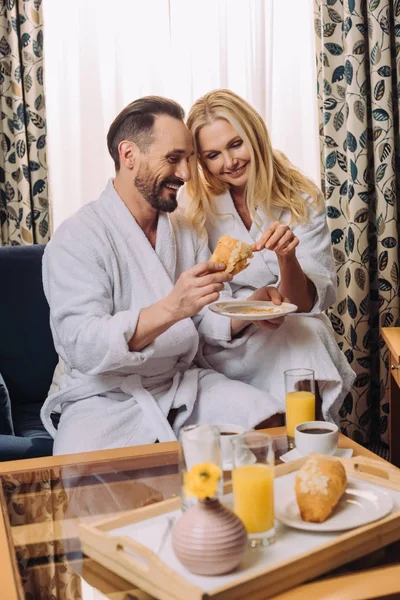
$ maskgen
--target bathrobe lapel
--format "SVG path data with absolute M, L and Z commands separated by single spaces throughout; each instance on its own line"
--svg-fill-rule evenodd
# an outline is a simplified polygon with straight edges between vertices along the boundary
M 117 220 L 120 232 L 136 259 L 136 263 L 141 270 L 149 287 L 153 292 L 156 300 L 163 298 L 173 289 L 177 256 L 176 241 L 174 233 L 168 214 L 159 212 L 157 229 L 156 246 L 155 251 L 141 228 L 115 190 L 110 181 L 100 201 L 108 218 Z

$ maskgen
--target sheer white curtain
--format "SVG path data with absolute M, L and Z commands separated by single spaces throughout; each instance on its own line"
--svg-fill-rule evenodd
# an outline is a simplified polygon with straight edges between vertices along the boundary
M 113 0 L 86 0 L 67 4 L 51 0 L 44 0 L 45 40 L 45 62 L 49 165 L 54 228 L 83 204 L 96 198 L 113 172 L 113 167 L 107 151 L 105 138 L 111 121 L 124 106 L 136 98 L 149 94 L 168 96 L 180 102 L 186 111 L 199 96 L 215 88 L 227 87 L 240 94 L 258 109 L 268 125 L 274 146 L 285 152 L 294 163 L 318 182 L 319 172 L 317 110 L 315 96 L 315 69 L 312 0 Z

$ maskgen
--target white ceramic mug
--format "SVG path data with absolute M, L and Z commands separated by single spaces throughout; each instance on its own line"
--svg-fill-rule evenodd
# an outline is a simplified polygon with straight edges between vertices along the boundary
M 333 455 L 337 448 L 339 433 L 338 426 L 330 422 L 320 421 L 311 421 L 298 424 L 295 428 L 295 446 L 297 450 L 302 456 L 306 456 L 311 452 L 329 455 Z M 325 430 L 325 433 L 317 433 L 318 430 Z
M 223 468 L 231 468 L 232 460 L 232 449 L 231 440 L 237 435 L 242 433 L 247 430 L 243 427 L 238 425 L 228 424 L 217 425 L 220 432 L 220 439 Z

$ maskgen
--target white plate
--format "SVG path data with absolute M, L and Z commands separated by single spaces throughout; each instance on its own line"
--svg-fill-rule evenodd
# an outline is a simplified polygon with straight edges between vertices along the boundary
M 209 309 L 220 315 L 243 320 L 255 321 L 256 320 L 270 320 L 293 313 L 297 311 L 297 306 L 293 304 L 283 302 L 281 305 L 276 305 L 271 301 L 234 301 L 232 302 L 219 302 L 209 305 Z M 253 310 L 255 312 L 248 312 Z
M 302 457 L 296 448 L 295 448 L 278 457 L 282 462 L 290 462 L 298 459 Z M 353 453 L 353 449 L 341 448 L 337 448 L 337 449 L 333 456 L 341 458 L 347 458 L 351 457 Z
M 377 520 L 387 515 L 393 509 L 393 500 L 390 494 L 382 489 L 369 487 L 368 485 L 353 479 L 349 479 L 346 491 L 332 515 L 324 523 L 316 523 L 306 522 L 301 519 L 293 487 L 288 492 L 289 500 L 275 507 L 275 516 L 281 522 L 296 529 L 318 532 L 328 532 L 349 530 Z

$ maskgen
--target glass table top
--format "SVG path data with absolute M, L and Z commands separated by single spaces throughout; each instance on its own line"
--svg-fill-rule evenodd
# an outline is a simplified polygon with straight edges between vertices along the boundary
M 80 520 L 96 520 L 166 499 L 179 494 L 180 490 L 179 457 L 176 443 L 142 446 L 137 456 L 133 448 L 129 449 L 132 456 L 125 456 L 123 450 L 106 451 L 97 459 L 98 453 L 87 453 L 88 461 L 68 456 L 69 460 L 43 459 L 25 461 L 31 468 L 13 470 L 0 474 L 0 499 L 9 530 L 8 550 L 15 553 L 17 577 L 21 592 L 20 597 L 29 600 L 90 600 L 107 597 L 117 590 L 122 593 L 129 584 L 110 573 L 82 554 L 78 534 L 78 524 Z M 287 451 L 287 437 L 282 435 L 274 438 L 277 464 L 281 455 Z M 136 596 L 142 600 L 150 597 L 141 592 Z

